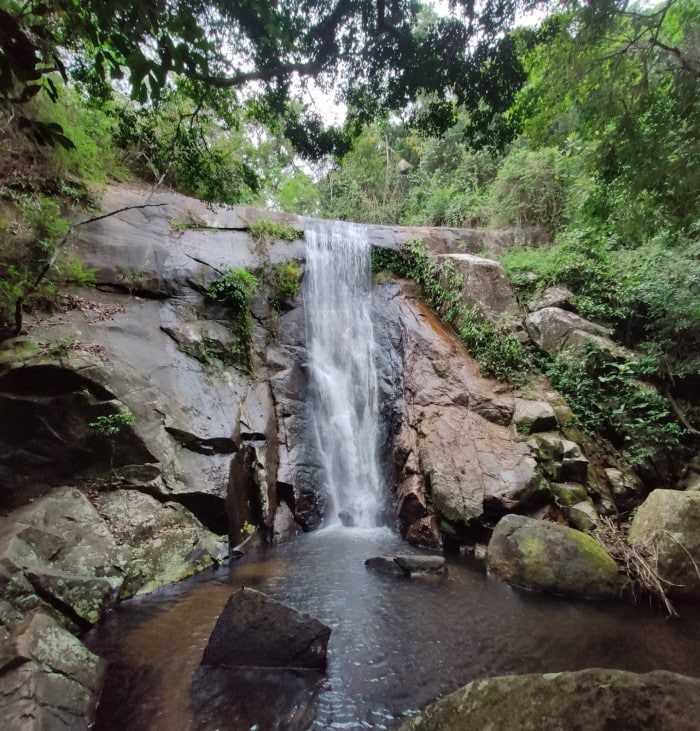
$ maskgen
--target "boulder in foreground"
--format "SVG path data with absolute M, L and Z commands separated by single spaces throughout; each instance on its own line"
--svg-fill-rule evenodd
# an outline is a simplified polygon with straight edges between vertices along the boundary
M 657 489 L 652 492 L 638 509 L 630 529 L 629 539 L 631 543 L 645 552 L 663 580 L 669 583 L 667 590 L 669 595 L 684 598 L 700 599 L 700 492 Z
M 626 580 L 611 557 L 594 538 L 580 531 L 559 524 L 512 514 L 501 519 L 497 525 L 488 547 L 488 567 L 494 574 L 516 586 L 567 596 L 594 599 L 604 599 L 617 597 L 625 590 Z
M 619 670 L 587 669 L 576 672 L 503 676 L 474 681 L 463 688 L 428 706 L 416 717 L 402 727 L 403 731 L 522 731 L 556 730 L 619 731 L 696 731 L 700 717 L 700 680 L 664 671 L 639 674 Z
M 331 628 L 314 618 L 274 600 L 262 593 L 250 588 L 243 588 L 231 596 L 219 617 L 204 653 L 202 664 L 215 666 L 285 668 L 324 668 L 326 660 L 326 652 Z

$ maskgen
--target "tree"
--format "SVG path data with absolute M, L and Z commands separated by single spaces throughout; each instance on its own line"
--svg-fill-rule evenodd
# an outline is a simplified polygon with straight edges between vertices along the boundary
M 238 3 L 225 0 L 35 0 L 0 0 L 0 93 L 6 104 L 16 105 L 20 122 L 39 143 L 71 145 L 60 126 L 36 123 L 20 111 L 23 103 L 42 90 L 55 97 L 57 92 L 50 73 L 66 74 L 65 59 L 82 60 L 96 88 L 118 78 L 128 80 L 133 97 L 142 103 L 159 99 L 173 75 L 184 76 L 211 89 L 234 89 L 240 102 L 251 84 L 263 85 L 264 94 L 257 107 L 260 116 L 284 114 L 289 138 L 307 155 L 314 156 L 341 147 L 347 139 L 338 131 L 324 130 L 318 118 L 289 106 L 296 81 L 312 78 L 328 89 L 338 83 L 339 93 L 364 120 L 381 109 L 401 109 L 423 91 L 437 94 L 431 113 L 432 124 L 447 124 L 446 113 L 453 101 L 483 108 L 504 106 L 499 99 L 500 90 L 521 82 L 521 71 L 511 43 L 503 33 L 515 19 L 516 0 L 486 0 L 477 13 L 473 0 L 455 0 L 459 16 L 419 22 L 423 7 L 417 0 L 244 0 Z

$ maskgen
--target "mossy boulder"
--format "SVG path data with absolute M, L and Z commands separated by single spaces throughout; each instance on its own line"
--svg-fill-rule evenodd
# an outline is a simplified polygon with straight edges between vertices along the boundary
M 487 562 L 489 570 L 499 577 L 516 586 L 566 596 L 593 599 L 607 599 L 619 596 L 625 590 L 626 580 L 620 572 L 616 563 L 595 539 L 585 533 L 562 525 L 511 514 L 504 517 L 497 525 L 488 547 Z
M 700 492 L 668 490 L 659 489 L 652 492 L 638 509 L 630 527 L 629 539 L 632 544 L 644 551 L 655 565 L 660 576 L 669 583 L 668 590 L 669 595 L 682 598 L 700 599 Z
M 576 672 L 501 676 L 474 681 L 457 691 L 433 703 L 402 727 L 402 731 L 538 731 L 545 729 L 560 731 L 578 729 L 591 731 L 696 731 L 700 715 L 700 680 L 664 671 L 639 674 L 620 670 L 600 669 L 587 669 Z

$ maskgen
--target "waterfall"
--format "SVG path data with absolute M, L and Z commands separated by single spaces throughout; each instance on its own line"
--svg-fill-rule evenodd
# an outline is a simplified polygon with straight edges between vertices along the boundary
M 341 521 L 345 524 L 364 528 L 376 526 L 380 516 L 383 493 L 377 454 L 379 431 L 377 375 L 375 366 L 373 325 L 371 318 L 371 249 L 364 227 L 346 223 L 313 221 L 305 231 L 307 246 L 306 270 L 303 289 L 310 376 L 310 405 L 314 435 L 329 499 L 326 524 L 333 525 Z

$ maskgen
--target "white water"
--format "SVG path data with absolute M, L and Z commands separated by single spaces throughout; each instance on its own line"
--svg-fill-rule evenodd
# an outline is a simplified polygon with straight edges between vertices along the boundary
M 355 224 L 315 221 L 306 229 L 307 257 L 303 292 L 306 321 L 306 338 L 309 357 L 311 400 L 310 405 L 316 445 L 320 453 L 329 502 L 326 518 L 326 525 L 339 524 L 339 513 L 347 513 L 354 526 L 365 528 L 376 526 L 380 517 L 383 492 L 377 453 L 379 431 L 377 378 L 374 354 L 374 336 L 371 315 L 371 249 L 364 228 Z

